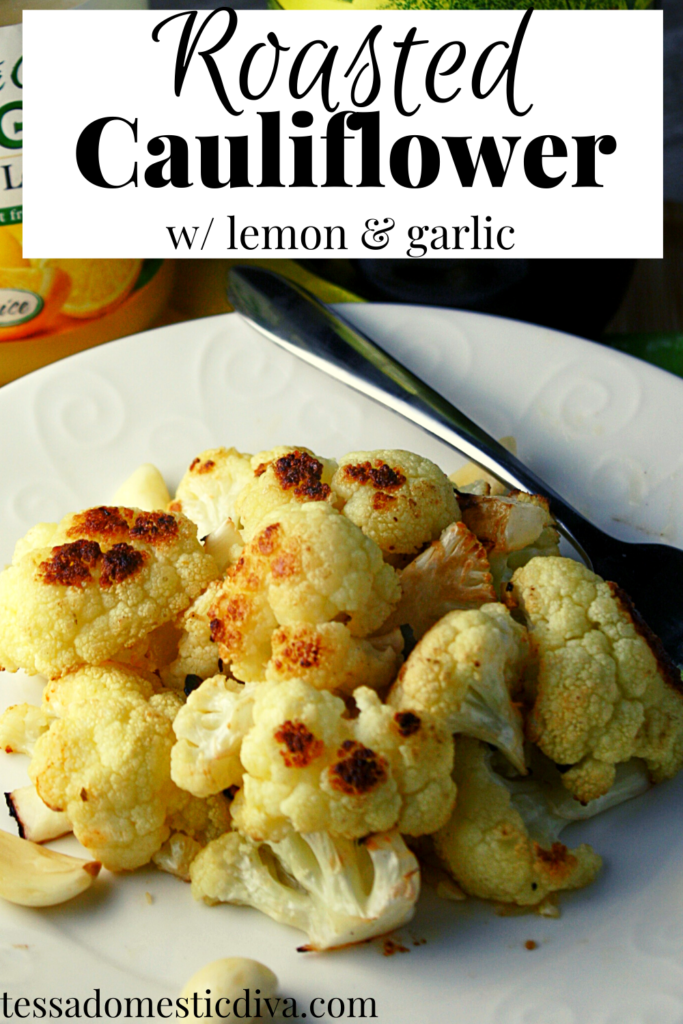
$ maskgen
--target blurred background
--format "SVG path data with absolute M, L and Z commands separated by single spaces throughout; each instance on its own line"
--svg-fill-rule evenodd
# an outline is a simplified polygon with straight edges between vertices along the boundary
M 664 258 L 660 260 L 347 260 L 259 261 L 295 277 L 327 301 L 383 301 L 441 305 L 490 313 L 550 326 L 617 347 L 683 375 L 683 0 L 659 0 L 653 5 L 664 9 L 665 33 L 665 103 Z M 0 225 L 0 288 L 29 274 L 45 299 L 38 331 L 19 326 L 19 335 L 7 336 L 0 322 L 0 383 L 81 348 L 141 329 L 228 311 L 225 286 L 230 260 L 28 261 L 20 261 L 21 226 L 14 225 L 4 234 L 8 242 L 3 250 L 3 229 Z M 89 8 L 148 6 L 154 9 L 209 9 L 222 5 L 216 0 L 87 0 Z M 0 24 L 17 20 L 11 15 L 29 7 L 74 6 L 77 0 L 0 0 Z M 45 322 L 46 311 L 57 304 L 48 297 L 67 287 L 64 274 L 72 281 L 67 303 L 62 301 L 59 315 Z M 233 7 L 265 9 L 269 0 L 235 0 Z M 14 276 L 5 277 L 6 250 L 14 254 Z M 325 0 L 280 0 L 281 4 L 307 2 L 311 6 L 325 6 Z M 129 264 L 111 270 L 103 264 Z M 472 0 L 473 7 L 487 0 Z M 466 7 L 468 0 L 454 0 Z

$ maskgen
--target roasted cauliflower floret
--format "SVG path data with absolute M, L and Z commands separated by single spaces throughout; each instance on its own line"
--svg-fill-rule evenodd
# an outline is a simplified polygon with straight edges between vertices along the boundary
M 202 799 L 192 798 L 185 803 L 180 810 L 171 815 L 167 821 L 174 833 L 180 832 L 197 839 L 203 846 L 222 835 L 232 827 L 230 807 L 233 796 L 220 793 Z
M 210 904 L 223 902 L 254 907 L 277 921 L 304 930 L 310 943 L 301 949 L 325 949 L 362 941 L 398 928 L 412 918 L 420 887 L 420 875 L 418 862 L 396 832 L 372 836 L 361 844 L 319 832 L 305 835 L 291 834 L 280 842 L 259 844 L 233 831 L 212 843 L 191 863 L 192 895 Z
M 343 513 L 374 540 L 388 557 L 417 553 L 426 544 L 437 539 L 446 526 L 461 518 L 452 486 L 445 474 L 432 462 L 418 455 L 400 450 L 378 450 L 366 452 L 353 452 L 343 457 L 332 479 L 332 489 L 344 502 Z
M 106 701 L 112 698 L 118 698 L 132 702 L 147 702 L 162 689 L 159 679 L 152 674 L 139 671 L 128 665 L 109 662 L 98 666 L 85 666 L 48 682 L 43 692 L 42 701 L 43 711 L 53 717 L 64 717 L 72 703 L 88 700 L 101 700 Z
M 513 492 L 505 496 L 459 494 L 458 499 L 463 521 L 482 543 L 486 551 L 497 595 L 501 596 L 505 585 L 511 577 L 515 569 L 525 564 L 533 557 L 559 556 L 559 535 L 549 509 L 549 503 L 545 497 L 518 492 Z
M 491 752 L 477 740 L 464 737 L 458 744 L 454 776 L 458 789 L 458 799 L 450 821 L 433 837 L 436 851 L 463 890 L 473 896 L 526 906 L 538 904 L 550 893 L 583 887 L 593 881 L 601 866 L 601 858 L 586 844 L 571 850 L 558 841 L 545 844 L 534 835 L 535 814 L 530 814 L 528 824 L 513 800 L 504 780 L 491 767 Z
M 0 716 L 0 749 L 8 753 L 32 754 L 38 738 L 47 731 L 53 719 L 52 714 L 43 708 L 27 703 L 9 706 Z
M 187 803 L 187 796 L 173 784 L 170 774 L 170 757 L 174 739 L 171 721 L 165 707 L 156 708 L 154 696 L 149 702 L 139 697 L 109 695 L 106 699 L 75 700 L 69 703 L 63 716 L 55 721 L 36 743 L 29 773 L 40 797 L 49 808 L 65 812 L 79 841 L 111 870 L 131 870 L 148 862 L 169 836 L 167 817 Z
M 485 604 L 479 610 L 452 611 L 429 630 L 412 652 L 389 693 L 387 701 L 395 710 L 411 709 L 419 714 L 428 713 L 452 732 L 473 736 L 497 746 L 520 771 L 524 771 L 523 730 L 521 715 L 512 703 L 511 692 L 520 677 L 528 656 L 528 641 L 525 629 L 513 620 L 502 604 Z
M 445 820 L 456 796 L 456 791 L 450 776 L 454 747 L 448 730 L 431 715 L 402 709 L 398 711 L 382 702 L 375 692 L 363 687 L 356 690 L 353 696 L 360 713 L 355 722 L 355 737 L 365 746 L 378 751 L 388 760 L 402 800 L 401 810 L 396 827 L 403 834 L 415 836 L 430 834 Z
M 183 614 L 179 621 L 180 635 L 176 659 L 166 668 L 162 669 L 160 674 L 165 685 L 170 688 L 180 690 L 184 688 L 187 676 L 196 676 L 203 680 L 220 673 L 221 669 L 218 645 L 212 640 L 209 611 L 218 591 L 221 581 L 213 581 L 206 590 Z
M 447 527 L 440 537 L 408 564 L 400 573 L 402 593 L 398 606 L 384 625 L 385 629 L 408 624 L 411 628 L 415 640 L 419 640 L 433 625 L 449 612 L 458 609 L 474 608 L 497 600 L 485 548 L 463 522 L 456 522 Z
M 388 686 L 395 677 L 402 662 L 403 639 L 400 630 L 369 639 L 354 637 L 342 622 L 330 622 L 317 625 L 301 624 L 278 627 L 271 636 L 272 654 L 266 669 L 266 679 L 273 681 L 298 678 L 319 689 L 326 689 L 348 694 L 359 686 L 366 686 L 379 691 Z
M 176 618 L 218 573 L 214 561 L 201 550 L 194 525 L 182 515 L 103 506 L 65 517 L 51 537 L 51 546 L 26 549 L 0 576 L 0 663 L 9 669 L 55 676 L 85 663 L 98 664 L 112 657 L 122 648 L 131 647 L 157 627 Z
M 253 725 L 242 741 L 241 758 L 245 773 L 232 809 L 236 827 L 256 840 L 278 840 L 293 829 L 298 832 L 327 831 L 351 839 L 397 826 L 401 831 L 419 834 L 433 831 L 445 821 L 456 794 L 449 775 L 453 754 L 452 738 L 444 730 L 412 713 L 398 713 L 381 704 L 375 692 L 363 687 L 353 693 L 360 714 L 348 719 L 344 702 L 329 692 L 317 690 L 298 680 L 276 683 L 264 683 L 254 688 Z
M 16 543 L 13 555 L 13 562 L 18 562 L 27 554 L 31 551 L 44 548 L 51 547 L 53 543 L 53 539 L 60 525 L 56 523 L 39 523 L 30 529 L 27 534 Z
M 285 506 L 314 502 L 339 503 L 329 485 L 337 465 L 331 460 L 318 458 L 310 449 L 281 446 L 270 451 L 261 452 L 251 458 L 251 477 L 236 501 L 236 516 L 245 539 L 251 539 L 265 516 Z
M 266 516 L 258 532 L 246 546 L 237 564 L 228 570 L 209 609 L 210 631 L 224 665 L 239 679 L 250 681 L 262 678 L 271 655 L 271 636 L 276 627 L 305 623 L 316 625 L 342 619 L 353 636 L 366 636 L 379 628 L 399 599 L 400 587 L 395 570 L 384 563 L 379 547 L 351 522 L 325 502 L 286 506 Z
M 241 758 L 245 771 L 243 785 L 233 802 L 233 816 L 238 829 L 257 840 L 280 840 L 293 829 L 299 832 L 330 831 L 351 839 L 391 828 L 397 821 L 402 802 L 396 784 L 385 757 L 355 740 L 353 723 L 343 718 L 345 711 L 344 702 L 327 691 L 319 691 L 297 680 L 281 683 L 265 683 L 256 688 L 253 711 L 254 725 L 242 741 Z
M 203 538 L 218 528 L 229 518 L 236 523 L 235 502 L 241 490 L 252 478 L 251 455 L 239 453 L 234 447 L 228 449 L 221 447 L 204 451 L 194 459 L 180 482 L 174 499 L 168 508 L 172 511 L 184 513 L 197 527 L 198 537 Z
M 566 768 L 562 783 L 582 803 L 598 798 L 609 790 L 615 778 L 615 765 L 636 756 L 645 760 L 654 782 L 674 776 L 683 762 L 683 697 L 679 672 L 670 662 L 661 644 L 639 617 L 627 596 L 614 584 L 603 581 L 582 564 L 562 557 L 535 558 L 516 571 L 508 588 L 508 601 L 526 617 L 538 675 L 528 681 L 532 706 L 527 721 L 527 735 L 549 758 Z
M 181 810 L 170 817 L 167 822 L 172 831 L 169 837 L 151 859 L 160 870 L 174 875 L 185 881 L 190 881 L 190 869 L 192 862 L 203 848 L 230 830 L 231 826 L 230 805 L 231 799 L 221 794 L 202 799 L 192 798 Z
M 252 724 L 253 685 L 241 685 L 219 674 L 205 681 L 191 693 L 185 705 L 176 718 L 173 726 L 177 741 L 173 748 L 171 760 L 171 775 L 176 785 L 200 797 L 215 794 L 241 783 L 243 771 L 240 756 L 242 740 Z
M 149 673 L 161 673 L 168 670 L 170 666 L 178 657 L 178 646 L 182 635 L 181 631 L 174 622 L 167 622 L 148 633 L 132 645 L 116 652 L 112 657 L 113 662 L 129 664 L 133 669 Z

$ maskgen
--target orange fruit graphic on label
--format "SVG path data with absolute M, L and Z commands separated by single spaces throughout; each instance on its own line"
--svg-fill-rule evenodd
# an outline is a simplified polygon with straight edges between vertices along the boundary
M 22 251 L 21 238 L 17 239 L 16 235 L 11 226 L 0 226 L 0 268 L 30 267 L 30 261 L 23 259 Z
M 71 289 L 62 311 L 69 316 L 76 318 L 93 318 L 103 315 L 123 300 L 133 288 L 138 277 L 143 263 L 143 259 L 44 259 L 31 261 L 32 267 L 57 269 L 67 274 L 71 280 Z

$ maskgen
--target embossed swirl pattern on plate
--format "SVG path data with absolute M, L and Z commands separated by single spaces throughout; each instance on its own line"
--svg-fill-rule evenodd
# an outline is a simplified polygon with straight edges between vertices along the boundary
M 444 387 L 444 378 L 456 378 L 461 382 L 468 376 L 473 362 L 472 345 L 465 332 L 454 325 L 451 311 L 440 309 L 430 309 L 429 325 L 408 334 L 405 329 L 406 313 L 401 307 L 390 307 L 385 310 L 381 327 L 377 329 L 376 318 L 371 307 L 353 306 L 354 319 L 372 338 L 377 340 L 402 362 L 435 388 Z
M 43 442 L 48 450 L 62 453 L 74 446 L 85 449 L 95 449 L 109 444 L 118 438 L 126 420 L 126 412 L 124 400 L 117 389 L 101 375 L 89 370 L 72 369 L 68 372 L 52 377 L 37 390 L 35 397 L 35 417 Z
M 60 520 L 68 509 L 76 509 L 78 502 L 76 494 L 61 481 L 40 479 L 22 482 L 10 497 L 9 510 L 27 529 L 39 522 L 51 522 Z
M 148 441 L 149 455 L 152 462 L 160 467 L 171 466 L 183 461 L 187 463 L 199 453 L 215 445 L 215 438 L 205 423 L 198 419 L 177 416 L 155 423 L 150 432 Z
M 294 440 L 301 439 L 310 447 L 314 438 L 318 454 L 338 457 L 362 444 L 364 420 L 363 413 L 357 402 L 342 395 L 308 398 L 301 402 L 296 412 L 296 429 L 293 433 Z
M 637 417 L 642 399 L 642 385 L 628 363 L 612 360 L 602 360 L 598 357 L 586 365 L 578 360 L 557 370 L 536 394 L 529 409 L 529 415 L 541 423 L 545 420 L 566 430 L 573 436 L 599 439 L 614 434 L 623 429 Z
M 241 339 L 231 340 L 228 334 L 219 333 L 207 342 L 202 355 L 200 380 L 202 393 L 220 404 L 231 401 L 247 404 L 273 399 L 286 391 L 292 377 L 292 362 L 276 348 L 256 337 L 251 344 L 240 343 Z

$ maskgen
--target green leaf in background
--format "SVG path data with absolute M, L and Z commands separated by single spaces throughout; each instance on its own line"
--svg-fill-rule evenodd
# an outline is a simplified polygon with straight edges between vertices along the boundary
M 607 335 L 602 340 L 606 345 L 642 359 L 668 371 L 683 377 L 683 333 L 648 333 L 642 334 Z

